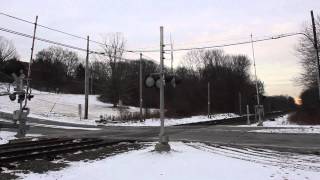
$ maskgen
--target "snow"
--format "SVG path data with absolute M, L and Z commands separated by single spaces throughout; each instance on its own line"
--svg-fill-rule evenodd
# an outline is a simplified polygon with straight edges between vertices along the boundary
M 16 139 L 15 134 L 16 136 L 16 132 L 13 132 L 0 130 L 0 144 L 5 144 L 9 142 L 11 140 Z M 43 135 L 37 134 L 27 134 L 26 137 L 38 137 Z
M 209 118 L 206 116 L 202 115 L 198 116 L 194 116 L 185 118 L 178 119 L 172 118 L 166 118 L 165 121 L 165 125 L 168 126 L 178 125 L 192 123 L 198 122 L 202 122 L 216 120 L 228 119 L 229 118 L 237 117 L 239 116 L 233 113 L 222 113 L 220 114 L 216 114 Z M 108 126 L 159 126 L 160 122 L 161 121 L 157 118 L 153 118 L 155 119 L 147 119 L 143 122 L 129 122 L 117 123 L 111 124 L 113 123 L 105 124 Z
M 65 122 L 70 123 L 88 125 L 98 125 L 95 121 L 100 119 L 100 115 L 119 116 L 119 110 L 112 107 L 112 104 L 106 103 L 101 102 L 97 99 L 98 95 L 89 95 L 89 120 L 80 120 L 78 109 L 78 105 L 81 104 L 82 106 L 82 112 L 84 108 L 84 95 L 72 94 L 59 94 L 46 92 L 42 92 L 37 90 L 31 90 L 35 96 L 32 100 L 28 102 L 28 106 L 31 110 L 29 117 L 37 118 L 49 121 Z M 205 116 L 195 116 L 186 118 L 178 119 L 165 119 L 165 125 L 168 126 L 207 121 L 238 117 L 238 115 L 231 113 L 224 113 L 222 114 L 217 114 L 213 115 L 210 119 Z M 157 119 L 147 119 L 143 122 L 124 122 L 114 123 L 100 124 L 106 126 L 159 126 L 161 120 Z M 10 101 L 9 96 L 0 96 L 0 111 L 3 112 L 11 113 L 19 108 L 19 104 L 15 101 L 15 102 Z M 128 106 L 128 112 L 139 112 L 139 107 L 134 107 Z M 0 92 L 3 92 L 7 90 L 7 84 L 3 83 L 0 83 Z
M 263 125 L 264 129 L 254 130 L 249 131 L 249 132 L 264 133 L 281 133 L 300 134 L 307 134 L 311 133 L 318 134 L 320 133 L 320 126 L 318 125 L 311 126 L 309 125 L 300 125 L 293 123 L 288 120 L 289 114 L 286 114 L 286 115 L 275 118 L 274 121 L 272 121 L 268 120 L 263 122 Z M 249 127 L 255 126 L 257 126 L 257 123 L 249 125 Z M 244 127 L 248 127 L 247 125 L 241 125 Z
M 84 95 L 74 94 L 60 94 L 45 92 L 41 92 L 36 90 L 32 90 L 32 92 L 35 96 L 32 100 L 28 102 L 28 106 L 31 110 L 30 117 L 40 118 L 42 119 L 54 121 L 90 125 L 96 125 L 95 120 L 99 120 L 100 115 L 106 114 L 110 116 L 118 116 L 119 114 L 118 109 L 112 107 L 112 104 L 106 103 L 101 102 L 97 99 L 98 95 L 89 95 L 89 109 L 88 120 L 80 120 L 78 106 L 80 103 L 82 107 L 82 115 L 83 117 L 85 99 Z M 11 113 L 19 108 L 19 104 L 15 101 L 14 102 L 10 101 L 9 97 L 7 96 L 0 96 L 0 111 L 4 112 Z M 0 92 L 7 92 L 7 84 L 4 83 L 0 83 Z M 138 112 L 139 108 L 129 106 L 127 110 L 130 112 Z
M 3 131 L 0 130 L 0 144 L 5 144 L 9 142 L 9 140 L 15 139 L 15 137 L 13 137 L 17 134 L 13 132 Z
M 254 130 L 248 132 L 270 133 L 281 133 L 298 134 L 319 134 L 320 132 L 320 127 L 314 127 L 310 126 L 312 127 L 306 127 L 292 128 L 288 128 L 272 129 L 268 129 Z
M 263 126 L 268 127 L 281 127 L 296 126 L 296 124 L 289 122 L 288 118 L 289 116 L 289 114 L 286 114 L 286 115 L 275 118 L 274 121 L 272 121 L 268 120 L 263 122 Z
M 239 179 L 237 180 L 257 179 L 261 180 L 268 179 L 288 179 L 292 180 L 305 179 L 314 180 L 319 179 L 320 173 L 320 160 L 319 156 L 281 153 L 268 150 L 239 149 L 224 147 L 216 147 L 210 146 L 200 143 L 191 143 L 173 142 L 170 143 L 173 150 L 168 153 L 158 153 L 153 151 L 154 144 L 147 148 L 124 153 L 101 160 L 86 162 L 71 162 L 70 166 L 60 171 L 52 171 L 45 174 L 29 173 L 31 174 L 16 174 L 27 180 L 35 180 L 42 179 L 53 180 L 57 179 L 68 180 L 79 179 L 77 180 L 88 179 L 103 180 L 107 179 L 118 180 L 128 179 L 151 180 L 175 180 L 179 179 L 188 180 L 196 180 L 194 179 L 208 180 L 217 179 L 230 180 Z

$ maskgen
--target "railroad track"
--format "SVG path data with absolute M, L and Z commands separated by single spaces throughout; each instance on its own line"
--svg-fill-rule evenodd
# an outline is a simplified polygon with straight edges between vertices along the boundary
M 75 152 L 80 150 L 93 149 L 101 147 L 114 145 L 123 142 L 135 142 L 132 140 L 109 140 L 94 138 L 81 138 L 77 139 L 69 138 L 51 138 L 49 139 L 43 139 L 35 141 L 28 141 L 8 144 L 0 145 L 0 165 L 8 164 L 8 163 L 20 161 L 29 159 L 42 158 L 50 158 L 60 154 Z

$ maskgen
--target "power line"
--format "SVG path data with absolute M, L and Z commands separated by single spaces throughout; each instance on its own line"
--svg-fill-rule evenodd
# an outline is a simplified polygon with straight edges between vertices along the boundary
M 225 47 L 238 45 L 249 44 L 252 42 L 248 40 L 248 41 L 237 42 L 235 43 L 230 43 L 217 45 L 207 46 L 199 47 L 185 48 L 181 48 L 173 49 L 173 51 L 183 51 L 196 50 L 209 49 L 216 48 L 220 48 Z M 286 37 L 294 36 L 299 35 L 304 35 L 304 34 L 299 32 L 297 33 L 290 33 L 282 34 L 274 36 L 271 36 L 267 38 L 265 38 L 253 40 L 253 42 L 260 42 L 265 41 L 278 39 Z M 159 50 L 157 49 L 152 49 L 148 50 L 137 50 L 137 52 L 159 52 Z M 172 50 L 166 49 L 163 51 L 168 52 Z
M 86 37 L 82 37 L 78 35 L 73 34 L 60 30 L 43 25 L 42 25 L 38 23 L 37 22 L 37 26 L 50 30 L 56 32 L 67 35 L 80 39 L 87 41 L 87 39 Z M 116 49 L 121 50 L 125 52 L 133 53 L 139 55 L 137 54 L 142 53 L 141 51 L 137 50 L 127 50 L 125 49 L 112 47 L 112 46 L 105 43 L 103 43 L 90 39 L 89 42 L 91 42 L 104 46 L 110 47 Z M 0 12 L 0 15 L 3 15 L 13 19 L 17 20 L 30 24 L 34 25 L 34 22 L 29 21 L 15 16 L 13 16 L 9 14 L 2 12 Z M 143 56 L 151 60 L 157 61 L 156 60 L 143 54 Z M 79 50 L 81 49 L 74 48 L 72 49 L 76 49 Z M 81 50 L 82 52 L 83 50 L 83 49 Z M 95 53 L 98 54 L 100 53 Z M 32 36 L 31 37 L 32 39 Z
M 61 46 L 73 49 L 81 51 L 86 51 L 86 49 L 81 48 L 74 46 L 66 44 L 53 41 L 42 38 L 36 37 L 34 38 L 40 41 Z M 23 33 L 11 30 L 6 28 L 0 27 L 0 30 L 5 32 L 21 36 L 29 38 L 33 38 L 33 36 L 28 34 Z
M 77 50 L 86 52 L 86 49 L 70 45 L 54 41 L 42 38 L 36 37 L 34 38 L 37 40 L 51 44 L 53 44 L 58 46 L 62 46 L 68 48 Z M 0 31 L 2 31 L 13 34 L 29 38 L 33 38 L 33 36 L 28 34 L 23 33 L 11 30 L 6 28 L 0 27 Z M 92 54 L 94 54 L 106 56 L 114 58 L 118 58 L 124 60 L 129 60 L 127 61 L 134 60 L 135 59 L 129 59 L 121 57 L 119 57 L 111 55 L 107 55 L 107 54 L 103 52 L 99 52 L 90 50 L 89 52 Z
M 66 32 L 56 29 L 46 26 L 39 24 L 37 24 L 37 26 L 53 31 L 67 35 L 80 39 L 87 40 L 85 37 L 82 37 L 78 35 L 76 35 Z M 25 22 L 31 24 L 35 24 L 32 22 L 27 20 L 14 16 L 1 12 L 0 13 L 0 14 L 14 19 Z M 92 40 L 88 40 L 90 41 L 101 45 L 105 45 L 105 44 Z
M 267 37 L 269 38 L 258 39 L 251 41 L 246 41 L 234 43 L 223 44 L 219 45 L 208 46 L 202 47 L 186 48 L 175 49 L 172 51 L 179 51 L 194 50 L 209 49 L 214 48 L 218 48 L 232 46 L 238 45 L 249 44 L 252 42 L 260 42 L 265 41 L 278 39 L 286 37 L 288 37 L 302 34 L 300 33 L 291 33 L 289 34 L 282 34 L 275 36 Z M 167 51 L 171 51 L 169 50 L 164 50 Z
M 200 47 L 186 48 L 173 49 L 172 51 L 181 51 L 198 50 L 206 49 L 219 48 L 233 46 L 237 45 L 250 44 L 251 42 L 252 41 L 242 41 L 244 42 L 240 42 L 225 44 L 217 45 Z M 86 49 L 66 44 L 46 39 L 37 37 L 34 38 L 37 39 L 37 40 L 51 44 L 57 45 L 60 46 L 86 52 Z M 299 35 L 302 35 L 307 36 L 303 33 L 299 32 L 295 33 L 293 33 L 281 34 L 276 36 L 272 36 L 267 38 L 253 40 L 252 42 L 259 42 L 265 41 L 278 39 L 287 37 Z M 33 36 L 31 35 L 15 31 L 5 28 L 0 27 L 0 31 L 2 31 L 21 36 L 29 38 L 33 38 Z M 126 58 L 109 55 L 103 52 L 99 52 L 90 50 L 89 53 L 94 54 L 106 56 L 114 58 L 118 58 L 124 60 L 136 60 L 134 59 L 128 59 Z M 142 53 L 143 52 L 159 52 L 159 50 L 143 50 L 139 51 L 133 51 L 131 52 L 137 54 L 138 52 Z M 147 58 L 156 62 L 158 62 L 156 60 L 144 54 L 142 55 Z M 165 50 L 163 51 L 168 52 L 172 50 Z
M 252 42 L 250 41 L 243 41 L 245 42 L 232 43 L 219 45 L 207 46 L 201 47 L 185 48 L 173 49 L 173 51 L 179 51 L 198 50 L 203 49 L 218 48 L 230 46 L 245 44 L 248 44 Z M 157 49 L 153 49 L 145 50 L 141 49 L 135 50 L 130 50 L 119 48 L 112 47 L 112 46 L 105 43 L 102 43 L 95 40 L 91 40 L 91 38 L 89 41 L 97 44 L 105 46 L 124 51 L 125 52 L 134 53 L 136 54 L 146 52 L 158 52 L 161 50 Z M 87 40 L 87 38 L 83 37 L 60 30 L 43 25 L 39 24 L 37 24 L 37 26 L 53 31 L 67 35 L 80 39 L 85 40 Z M 252 41 L 254 42 L 258 42 L 287 37 L 302 34 L 300 35 L 305 35 L 302 33 L 294 33 L 290 34 L 283 34 L 275 37 L 271 36 L 272 37 L 256 40 Z M 27 23 L 31 24 L 35 24 L 32 22 L 15 16 L 2 12 L 0 12 L 0 15 L 3 15 L 8 17 L 14 19 Z M 170 51 L 172 50 L 163 50 L 166 52 Z M 147 57 L 153 60 L 155 60 L 149 57 Z M 146 57 L 148 56 L 143 55 Z
M 60 30 L 53 28 L 37 23 L 37 26 L 50 30 L 56 32 L 74 37 L 75 38 L 81 39 L 87 41 L 87 38 L 83 37 Z M 112 46 L 105 43 L 102 43 L 95 40 L 90 39 L 89 42 L 92 42 L 100 45 L 109 47 L 131 53 L 138 54 L 140 53 L 140 51 L 132 50 L 127 50 L 125 49 L 112 47 Z M 0 15 L 3 15 L 8 17 L 14 19 L 30 24 L 34 25 L 34 22 L 29 21 L 3 12 L 0 12 Z M 70 46 L 65 44 L 54 42 L 52 40 L 53 44 L 54 44 L 63 46 L 78 50 L 83 51 L 85 50 L 83 48 L 79 48 L 74 46 Z M 19 33 L 18 35 L 22 35 L 26 37 L 33 38 L 31 37 L 33 36 L 29 37 L 31 35 L 27 35 L 23 33 Z M 154 59 L 145 55 L 142 55 L 150 59 L 155 61 Z M 100 54 L 102 53 L 93 52 L 96 54 Z M 39 38 L 36 39 L 40 40 Z M 7 30 L 6 32 L 8 32 Z M 45 40 L 44 38 L 43 40 Z
M 250 41 L 242 41 L 244 42 L 231 43 L 218 45 L 208 46 L 198 47 L 173 49 L 173 51 L 184 51 L 195 50 L 208 49 L 225 47 L 237 45 L 248 44 L 252 42 Z M 88 40 L 91 42 L 101 45 L 109 47 L 127 52 L 136 54 L 146 52 L 157 52 L 161 51 L 159 49 L 155 49 L 143 50 L 144 49 L 136 50 L 130 50 L 119 48 L 112 47 L 112 46 L 105 43 L 103 43 L 93 40 Z M 302 33 L 286 33 L 288 34 L 283 34 L 266 38 L 261 39 L 253 40 L 253 42 L 259 42 L 276 39 L 292 36 L 299 35 L 305 35 Z M 60 30 L 43 25 L 39 24 L 37 24 L 37 26 L 53 31 L 67 35 L 80 39 L 85 40 L 87 40 L 87 38 L 83 37 Z M 42 41 L 49 43 L 66 47 L 82 51 L 86 51 L 85 49 L 61 43 L 37 37 L 36 39 Z M 3 15 L 13 19 L 17 20 L 34 25 L 34 23 L 30 21 L 2 12 L 0 12 L 0 15 Z M 6 31 L 7 32 L 12 31 L 9 33 L 14 33 L 27 37 L 32 38 L 32 36 L 22 33 L 14 32 L 14 31 L 3 28 L 1 28 L 2 31 Z M 92 51 L 89 53 L 91 53 L 103 55 L 106 53 L 101 53 Z M 143 56 L 155 61 L 154 59 L 143 54 Z M 167 49 L 163 51 L 167 52 L 172 51 Z
M 37 26 L 56 32 L 66 35 L 71 36 L 75 38 L 81 39 L 87 41 L 87 39 L 88 38 L 84 37 L 70 33 L 60 30 L 43 25 L 37 23 Z M 13 19 L 17 20 L 34 25 L 34 23 L 30 21 L 14 16 L 8 14 L 3 12 L 0 12 L 0 15 L 3 15 Z M 89 41 L 100 45 L 114 48 L 112 46 L 105 43 L 102 43 L 95 40 L 91 40 L 91 38 Z M 118 49 L 127 52 L 136 53 L 132 51 L 120 48 L 116 48 L 114 49 Z

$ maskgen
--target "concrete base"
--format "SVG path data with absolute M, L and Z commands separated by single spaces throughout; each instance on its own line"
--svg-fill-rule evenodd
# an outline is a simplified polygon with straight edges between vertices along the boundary
M 167 143 L 160 143 L 160 142 L 156 144 L 155 147 L 155 151 L 160 152 L 169 152 L 171 149 L 170 145 Z
M 168 142 L 169 142 L 169 137 L 167 136 L 160 136 L 160 142 L 158 142 L 155 146 L 155 151 L 160 152 L 168 152 L 172 149 L 171 148 Z

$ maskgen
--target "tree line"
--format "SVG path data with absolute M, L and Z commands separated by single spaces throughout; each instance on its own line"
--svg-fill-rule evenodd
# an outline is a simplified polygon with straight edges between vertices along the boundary
M 181 116 L 204 114 L 207 112 L 207 105 L 208 97 L 207 93 L 208 83 L 210 83 L 210 90 L 211 112 L 227 112 L 244 113 L 246 110 L 246 105 L 250 105 L 250 111 L 253 112 L 253 107 L 256 103 L 256 95 L 255 82 L 250 73 L 251 61 L 246 55 L 230 55 L 219 49 L 214 49 L 210 50 L 197 50 L 188 52 L 183 59 L 183 63 L 172 71 L 167 66 L 164 71 L 179 78 L 183 81 L 175 87 L 166 84 L 165 91 L 165 107 L 169 116 Z M 90 73 L 90 93 L 99 95 L 100 101 L 112 103 L 115 108 L 120 100 L 126 105 L 139 106 L 139 72 L 140 60 L 124 60 L 123 55 L 124 54 L 125 42 L 121 34 L 115 34 L 106 39 L 106 45 L 102 48 L 105 54 L 104 56 L 96 56 L 92 57 L 89 67 Z M 84 94 L 84 85 L 85 69 L 84 60 L 80 58 L 76 52 L 58 47 L 52 46 L 38 52 L 33 61 L 31 67 L 31 86 L 36 89 L 64 93 L 69 93 Z M 264 86 L 263 82 L 258 80 L 259 88 L 259 97 L 266 108 L 266 111 L 287 110 L 294 108 L 294 102 L 292 97 L 284 96 L 266 96 L 264 90 Z M 19 61 L 19 57 L 14 53 L 15 55 L 1 59 L 1 73 L 7 75 L 0 78 L 1 81 L 13 81 L 9 78 L 4 77 L 10 77 L 12 72 L 18 73 L 20 68 L 26 70 L 27 64 Z M 158 108 L 159 104 L 159 89 L 143 87 L 143 99 L 145 108 Z M 159 70 L 159 64 L 149 59 L 143 59 L 143 73 L 144 77 Z M 241 110 L 239 105 L 241 97 Z
M 305 25 L 302 30 L 306 36 L 301 37 L 299 41 L 298 45 L 296 49 L 298 56 L 300 60 L 300 64 L 302 68 L 302 73 L 298 77 L 298 81 L 299 85 L 302 85 L 304 90 L 301 95 L 302 105 L 307 108 L 312 106 L 315 107 L 320 105 L 320 101 L 317 101 L 318 97 L 318 91 L 315 89 L 318 89 L 318 84 L 317 80 L 318 74 L 318 68 L 316 56 L 316 52 L 314 47 L 313 32 L 311 25 Z M 317 32 L 317 38 L 320 39 L 320 16 L 316 16 L 315 23 Z M 320 42 L 318 41 L 318 47 L 320 47 Z

